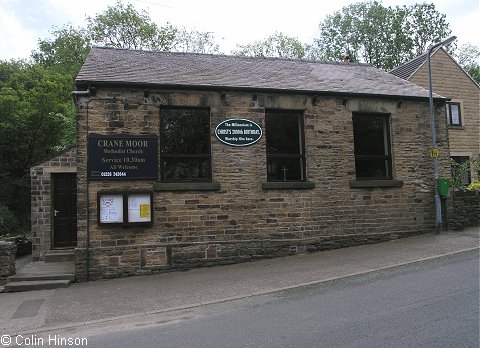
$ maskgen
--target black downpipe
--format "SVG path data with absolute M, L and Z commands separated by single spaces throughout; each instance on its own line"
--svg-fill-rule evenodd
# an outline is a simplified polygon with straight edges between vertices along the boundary
M 86 247 L 87 251 L 86 260 L 86 280 L 89 281 L 90 279 L 90 219 L 89 196 L 89 186 L 88 179 L 87 177 L 86 194 L 86 199 L 87 221 L 87 231 L 86 229 L 87 234 Z M 77 96 L 85 96 L 87 97 L 93 94 L 91 89 L 89 88 L 85 91 L 73 91 L 72 96 L 74 99 L 75 106 L 77 103 Z M 87 101 L 86 116 L 87 141 L 88 143 L 88 127 L 89 111 L 88 104 L 90 103 L 91 99 Z M 88 162 L 88 150 L 87 153 L 87 164 Z M 78 155 L 77 158 L 78 161 Z M 88 172 L 87 175 L 88 177 Z

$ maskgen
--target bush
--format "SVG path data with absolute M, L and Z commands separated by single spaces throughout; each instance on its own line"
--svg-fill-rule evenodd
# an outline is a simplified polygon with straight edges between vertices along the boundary
M 480 156 L 473 156 L 466 160 L 460 163 L 451 158 L 452 178 L 451 183 L 451 187 L 458 189 L 464 190 L 466 189 L 470 190 L 478 188 L 480 181 L 479 177 L 477 181 L 469 182 L 471 179 L 471 173 L 478 173 L 478 176 L 480 176 Z
M 18 223 L 16 218 L 14 214 L 10 210 L 9 208 L 1 203 L 0 204 L 0 236 L 6 235 L 11 233 L 15 231 L 18 227 Z

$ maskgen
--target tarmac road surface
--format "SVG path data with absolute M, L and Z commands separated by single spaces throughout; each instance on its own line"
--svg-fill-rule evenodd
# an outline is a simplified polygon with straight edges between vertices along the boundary
M 338 279 L 245 298 L 150 315 L 138 320 L 131 318 L 36 334 L 19 338 L 36 344 L 27 346 L 44 347 L 55 347 L 69 339 L 76 346 L 101 347 L 311 347 L 479 347 L 479 250 L 472 250 L 423 261 Z

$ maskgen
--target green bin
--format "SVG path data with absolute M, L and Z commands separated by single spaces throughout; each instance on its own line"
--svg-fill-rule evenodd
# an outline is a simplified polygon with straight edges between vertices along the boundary
M 449 180 L 441 178 L 439 179 L 438 180 L 438 194 L 442 197 L 447 197 L 449 192 L 450 184 Z

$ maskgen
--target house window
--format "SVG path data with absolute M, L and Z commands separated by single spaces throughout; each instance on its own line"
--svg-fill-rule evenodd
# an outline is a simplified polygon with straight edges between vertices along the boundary
M 273 182 L 278 181 L 306 181 L 305 168 L 304 139 L 303 132 L 303 112 L 297 111 L 275 110 L 266 110 L 265 114 L 266 118 L 266 123 L 265 127 L 266 131 L 267 155 L 267 181 Z
M 460 103 L 456 103 L 452 102 L 450 103 L 446 103 L 446 111 L 448 123 L 450 125 L 462 126 L 461 117 L 461 110 Z
M 468 186 L 471 181 L 471 169 L 470 158 L 467 156 L 451 156 L 452 163 L 451 161 L 452 167 L 452 176 L 456 186 Z
M 210 114 L 209 109 L 201 108 L 165 107 L 160 109 L 160 143 L 161 181 L 211 181 L 211 176 L 210 125 Z
M 382 114 L 353 114 L 354 146 L 356 174 L 357 179 L 375 180 L 392 179 L 392 163 L 389 124 L 389 116 Z

